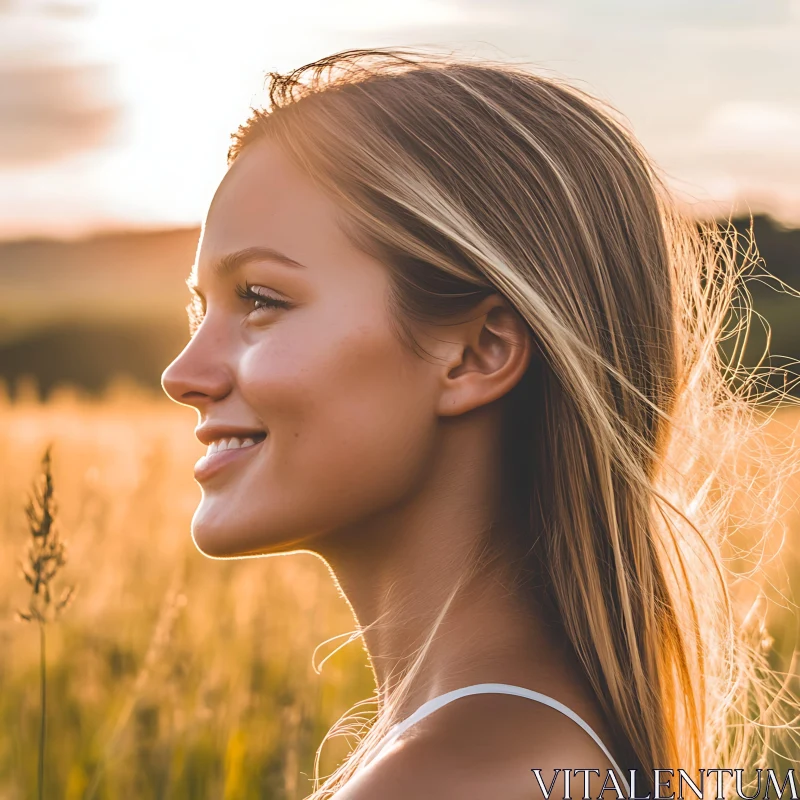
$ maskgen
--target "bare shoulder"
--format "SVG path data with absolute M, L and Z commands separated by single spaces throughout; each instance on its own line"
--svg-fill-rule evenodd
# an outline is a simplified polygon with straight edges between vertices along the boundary
M 589 796 L 598 797 L 611 763 L 592 738 L 573 721 L 554 709 L 519 698 L 496 695 L 476 695 L 447 705 L 419 723 L 398 740 L 382 758 L 371 764 L 334 795 L 334 800 L 408 800 L 485 800 L 489 797 L 501 797 L 505 800 L 530 800 L 547 797 L 564 798 L 564 770 L 588 770 L 571 777 L 570 796 L 581 799 L 584 794 L 583 773 L 589 778 Z

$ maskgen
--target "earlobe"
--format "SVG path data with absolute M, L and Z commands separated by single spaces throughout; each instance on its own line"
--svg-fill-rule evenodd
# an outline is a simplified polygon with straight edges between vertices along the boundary
M 444 388 L 440 398 L 439 414 L 447 416 L 457 415 L 489 403 L 507 394 L 522 378 L 529 366 L 534 350 L 532 337 L 523 319 L 505 300 L 493 294 L 472 312 L 468 321 L 455 328 L 458 346 L 455 355 L 445 367 L 443 374 Z

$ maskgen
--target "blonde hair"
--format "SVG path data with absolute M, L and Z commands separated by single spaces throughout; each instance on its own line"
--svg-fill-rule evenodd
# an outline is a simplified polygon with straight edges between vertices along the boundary
M 742 252 L 732 227 L 696 223 L 681 213 L 655 168 L 614 110 L 560 79 L 540 76 L 519 65 L 426 54 L 418 50 L 381 48 L 339 52 L 284 75 L 270 72 L 269 99 L 233 136 L 228 163 L 254 141 L 269 137 L 337 201 L 346 231 L 358 247 L 380 259 L 391 272 L 391 307 L 399 335 L 418 351 L 412 323 L 437 321 L 467 312 L 490 293 L 502 293 L 527 323 L 540 355 L 514 393 L 517 401 L 509 411 L 509 473 L 531 534 L 525 541 L 492 541 L 516 569 L 514 590 L 551 610 L 577 655 L 608 718 L 622 769 L 765 765 L 782 693 L 762 651 L 763 615 L 745 613 L 734 602 L 725 551 L 739 502 L 750 503 L 750 523 L 766 536 L 780 524 L 776 500 L 793 464 L 770 453 L 759 436 L 766 420 L 756 406 L 758 381 L 739 364 L 741 349 L 727 362 L 718 346 L 725 337 L 742 336 L 742 317 L 732 313 L 741 299 Z M 366 736 L 311 798 L 328 797 L 352 776 L 391 724 L 436 632 L 435 624 L 412 665 L 391 688 Z M 467 572 L 456 583 L 436 622 L 468 578 Z M 469 575 L 481 565 L 476 553 Z M 750 247 L 743 263 L 755 262 Z

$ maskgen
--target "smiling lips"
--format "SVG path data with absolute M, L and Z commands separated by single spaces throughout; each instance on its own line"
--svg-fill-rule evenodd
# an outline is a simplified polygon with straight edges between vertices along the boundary
M 266 437 L 266 432 L 252 432 L 238 436 L 223 436 L 212 438 L 212 432 L 198 430 L 198 437 L 208 445 L 207 453 L 197 461 L 194 468 L 195 479 L 199 481 L 206 480 L 216 473 L 226 465 L 257 449 Z
M 235 437 L 225 438 L 213 441 L 208 447 L 206 456 L 210 456 L 222 451 L 252 446 L 262 440 L 255 437 L 250 437 L 242 439 Z
M 239 425 L 227 424 L 220 421 L 214 422 L 206 421 L 195 429 L 195 433 L 200 442 L 209 446 L 216 442 L 229 441 L 238 439 L 240 443 L 248 438 L 256 442 L 264 439 L 267 434 L 266 428 L 258 426 L 246 427 Z

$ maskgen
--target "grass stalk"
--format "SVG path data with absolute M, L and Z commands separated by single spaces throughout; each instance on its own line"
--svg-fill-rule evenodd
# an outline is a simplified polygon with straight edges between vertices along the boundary
M 47 697 L 46 674 L 46 623 L 58 618 L 74 596 L 74 587 L 66 587 L 58 600 L 54 600 L 52 589 L 55 578 L 66 563 L 65 544 L 60 540 L 57 522 L 57 513 L 52 475 L 51 446 L 48 446 L 41 461 L 41 468 L 25 508 L 28 525 L 29 541 L 25 561 L 20 564 L 22 576 L 31 589 L 27 610 L 17 610 L 18 617 L 21 621 L 38 623 L 40 637 L 40 717 L 38 783 L 38 800 L 44 799 L 44 774 L 46 743 L 46 701 Z

